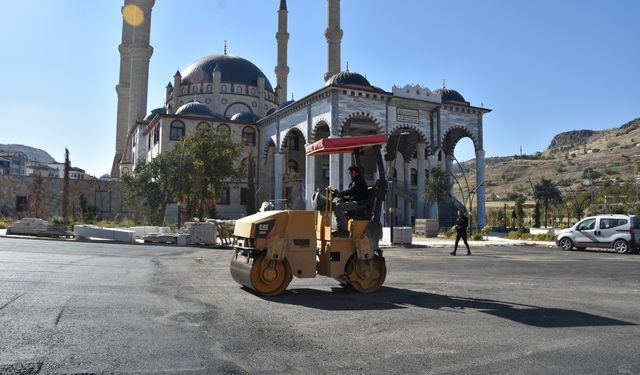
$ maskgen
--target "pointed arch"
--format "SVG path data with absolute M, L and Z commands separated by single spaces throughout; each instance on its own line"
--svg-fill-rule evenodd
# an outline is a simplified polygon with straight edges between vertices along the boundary
M 352 113 L 344 119 L 340 126 L 338 133 L 341 137 L 351 135 L 358 135 L 379 134 L 385 132 L 379 121 L 372 115 L 366 112 L 360 111 Z M 363 126 L 357 123 L 368 123 L 372 125 L 369 127 Z M 360 125 L 358 128 L 353 125 Z
M 450 128 L 445 132 L 442 138 L 442 149 L 446 155 L 451 155 L 454 151 L 457 144 L 462 138 L 470 138 L 474 144 L 474 148 L 476 151 L 479 150 L 478 146 L 479 144 L 475 136 L 472 131 L 467 128 L 463 126 L 458 125 Z

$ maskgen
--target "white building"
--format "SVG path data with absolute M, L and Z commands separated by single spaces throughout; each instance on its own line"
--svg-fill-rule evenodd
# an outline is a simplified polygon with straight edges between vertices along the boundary
M 237 140 L 242 139 L 259 159 L 257 163 L 258 175 L 258 201 L 270 199 L 285 200 L 286 206 L 295 209 L 310 209 L 312 192 L 328 185 L 343 189 L 349 182 L 346 168 L 353 163 L 349 155 L 305 157 L 304 146 L 322 138 L 384 133 L 389 137 L 384 151 L 388 172 L 395 182 L 394 196 L 388 198 L 386 205 L 396 207 L 397 224 L 410 224 L 413 218 L 435 217 L 437 208 L 427 206 L 422 193 L 431 169 L 452 171 L 454 150 L 459 140 L 466 137 L 472 140 L 476 151 L 477 193 L 477 222 L 481 227 L 486 222 L 484 176 L 483 115 L 491 110 L 471 105 L 458 91 L 444 87 L 433 91 L 421 85 L 406 85 L 385 90 L 371 84 L 365 76 L 347 69 L 341 72 L 340 43 L 343 32 L 340 27 L 340 0 L 328 0 L 328 26 L 325 32 L 328 48 L 327 69 L 324 86 L 296 101 L 287 101 L 287 45 L 288 37 L 286 0 L 281 0 L 278 16 L 276 79 L 278 84 L 274 89 L 264 73 L 250 61 L 226 53 L 204 57 L 176 74 L 167 86 L 163 106 L 146 114 L 146 93 L 149 59 L 153 50 L 149 43 L 152 0 L 125 0 L 125 6 L 138 6 L 145 14 L 144 22 L 135 29 L 124 21 L 120 81 L 118 85 L 118 128 L 113 176 L 130 173 L 141 158 L 147 160 L 172 147 L 185 135 L 189 135 L 200 125 L 233 132 Z M 233 218 L 243 216 L 246 202 L 246 183 L 228 186 L 218 207 L 220 216 Z M 440 207 L 441 217 L 451 217 L 456 206 L 451 202 Z M 371 183 L 379 177 L 371 170 L 365 170 L 365 177 Z M 369 164 L 365 155 L 365 167 Z

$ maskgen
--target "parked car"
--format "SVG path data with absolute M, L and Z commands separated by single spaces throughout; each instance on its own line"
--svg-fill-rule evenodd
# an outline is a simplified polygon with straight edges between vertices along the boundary
M 605 248 L 610 248 L 619 253 L 628 253 L 637 251 L 640 247 L 640 216 L 630 215 L 599 215 L 586 218 L 580 221 L 572 227 L 561 231 L 556 238 L 556 244 L 564 250 L 570 250 L 574 248 L 582 250 L 588 247 Z

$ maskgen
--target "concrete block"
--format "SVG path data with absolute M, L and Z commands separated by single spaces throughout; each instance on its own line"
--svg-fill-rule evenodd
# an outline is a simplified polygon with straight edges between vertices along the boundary
M 412 244 L 412 227 L 394 227 L 394 244 Z M 382 241 L 389 243 L 391 242 L 391 235 L 390 237 L 391 232 L 390 227 L 383 227 L 383 237 Z
M 36 218 L 24 218 L 17 222 L 13 225 L 7 228 L 7 234 L 24 235 L 41 235 L 47 232 L 48 221 Z
M 432 238 L 437 236 L 439 232 L 439 221 L 435 219 L 416 219 L 414 232 L 415 231 L 415 236 L 430 237 Z
M 74 232 L 77 239 L 85 239 L 96 238 L 128 243 L 136 243 L 135 231 L 109 228 L 102 228 L 94 226 L 84 225 L 74 225 Z
M 216 245 L 217 233 L 216 223 L 204 222 L 202 223 L 198 222 L 186 222 L 185 226 L 189 234 L 188 243 L 193 244 Z
M 146 226 L 136 226 L 132 227 L 120 227 L 115 229 L 126 230 L 135 232 L 137 238 L 143 238 L 146 236 L 157 234 L 167 234 L 171 233 L 170 227 Z
M 182 247 L 186 247 L 188 242 L 188 237 L 190 237 L 186 234 L 179 234 L 177 237 L 177 245 Z

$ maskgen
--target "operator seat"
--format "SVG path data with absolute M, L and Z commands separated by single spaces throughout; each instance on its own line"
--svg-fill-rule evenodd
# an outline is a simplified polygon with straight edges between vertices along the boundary
M 368 187 L 367 192 L 367 200 L 360 203 L 358 207 L 354 210 L 347 211 L 346 214 L 347 218 L 358 220 L 371 220 L 373 208 L 375 207 L 376 191 L 375 192 L 376 185 Z

